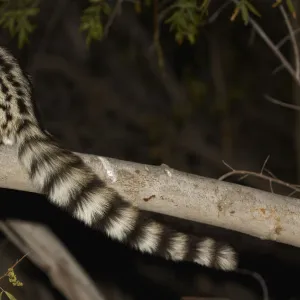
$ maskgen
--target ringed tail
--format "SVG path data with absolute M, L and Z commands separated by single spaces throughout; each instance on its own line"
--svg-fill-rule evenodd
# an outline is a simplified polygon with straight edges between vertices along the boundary
M 147 217 L 144 213 L 122 198 L 115 190 L 104 183 L 80 157 L 70 151 L 63 149 L 47 135 L 30 119 L 25 119 L 18 128 L 18 155 L 21 162 L 27 171 L 30 178 L 41 192 L 47 195 L 52 203 L 64 209 L 91 228 L 101 231 L 113 239 L 126 244 L 140 251 L 175 261 L 190 261 L 208 267 L 229 271 L 237 268 L 237 254 L 228 244 L 218 242 L 208 237 L 198 237 L 178 232 Z

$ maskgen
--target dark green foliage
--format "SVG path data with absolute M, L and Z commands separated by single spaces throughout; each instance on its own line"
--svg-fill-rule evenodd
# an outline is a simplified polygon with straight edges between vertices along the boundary
M 39 13 L 39 0 L 20 0 L 16 1 L 8 0 L 0 0 L 0 26 L 8 30 L 13 38 L 17 35 L 18 39 L 18 45 L 20 49 L 24 44 L 28 42 L 29 35 L 33 32 L 36 26 L 31 22 L 31 18 L 35 16 Z
M 175 39 L 180 45 L 186 38 L 191 44 L 195 43 L 199 27 L 205 23 L 206 19 L 209 15 L 209 8 L 211 3 L 218 0 L 174 0 L 164 7 L 160 7 L 160 11 L 153 10 L 158 14 L 157 22 L 161 23 L 169 27 L 171 32 L 174 32 Z M 18 36 L 18 46 L 21 48 L 27 43 L 30 35 L 36 27 L 32 20 L 39 12 L 39 0 L 0 0 L 0 26 L 8 30 L 12 37 Z M 80 30 L 86 34 L 86 42 L 88 46 L 93 41 L 99 41 L 104 37 L 105 29 L 105 23 L 112 15 L 112 8 L 107 0 L 88 0 L 88 7 L 83 10 L 80 22 Z M 241 16 L 246 25 L 249 19 L 249 15 L 260 16 L 260 14 L 253 4 L 251 0 L 240 0 L 238 1 L 232 1 L 233 9 L 231 20 L 235 20 L 237 16 Z M 151 6 L 160 4 L 159 0 L 137 0 L 133 1 L 136 12 L 141 12 L 142 7 L 149 10 Z M 274 8 L 280 5 L 286 5 L 293 16 L 295 17 L 295 10 L 291 0 L 274 0 L 272 7 Z M 224 4 L 220 1 L 220 6 Z M 154 29 L 158 30 L 159 26 Z
M 102 20 L 102 16 L 104 15 L 108 15 L 111 13 L 111 9 L 109 5 L 107 4 L 106 0 L 89 0 L 90 4 L 89 7 L 84 10 L 81 19 L 80 30 L 86 32 L 86 39 L 87 45 L 90 45 L 91 41 L 94 40 L 100 40 L 103 38 L 104 34 L 104 28 Z

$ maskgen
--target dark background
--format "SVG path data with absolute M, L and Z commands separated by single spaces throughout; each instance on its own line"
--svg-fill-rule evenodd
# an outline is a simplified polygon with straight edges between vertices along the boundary
M 300 134 L 300 128 L 297 124 L 298 112 L 268 102 L 264 97 L 264 93 L 285 102 L 297 104 L 299 100 L 297 87 L 288 73 L 284 70 L 272 73 L 281 64 L 273 53 L 253 30 L 251 26 L 245 26 L 239 16 L 234 23 L 229 20 L 234 8 L 230 4 L 215 21 L 200 28 L 195 46 L 185 42 L 181 45 L 177 44 L 167 25 L 161 27 L 161 43 L 164 53 L 165 71 L 159 68 L 153 40 L 153 12 L 151 7 L 138 14 L 134 11 L 132 3 L 124 1 L 121 15 L 117 16 L 106 38 L 99 42 L 94 42 L 87 48 L 84 35 L 79 32 L 79 19 L 87 1 L 55 0 L 43 0 L 41 4 L 41 11 L 36 20 L 37 28 L 30 37 L 30 44 L 19 50 L 16 42 L 5 29 L 1 31 L 0 42 L 13 51 L 32 78 L 35 88 L 34 95 L 45 127 L 69 149 L 80 152 L 95 154 L 148 164 L 166 164 L 176 169 L 216 179 L 228 171 L 222 159 L 235 169 L 259 172 L 266 158 L 270 155 L 266 168 L 281 179 L 291 183 L 299 183 L 300 171 L 300 156 L 297 150 L 297 139 Z M 177 264 L 141 255 L 90 231 L 74 220 L 50 205 L 42 196 L 5 190 L 1 190 L 0 210 L 2 218 L 12 217 L 33 220 L 45 223 L 60 237 L 99 285 L 108 291 L 109 299 L 138 299 L 179 299 L 183 296 L 215 296 L 249 300 L 262 299 L 261 289 L 257 281 L 246 275 L 222 273 L 187 264 Z M 226 236 L 238 247 L 243 255 L 243 266 L 259 273 L 265 278 L 272 299 L 300 299 L 299 284 L 299 250 L 290 246 L 263 241 L 220 229 L 213 229 L 203 225 L 202 229 Z M 279 10 L 271 7 L 272 1 L 252 1 L 263 16 L 257 21 L 275 44 L 288 34 L 286 25 Z M 269 191 L 269 182 L 256 178 L 247 178 L 238 182 L 239 177 L 231 177 L 231 181 Z M 24 275 L 48 286 L 52 285 L 27 261 L 24 266 Z M 289 41 L 281 49 L 288 59 L 292 60 L 292 51 Z M 273 192 L 287 195 L 291 191 L 274 184 Z M 223 1 L 211 1 L 210 15 L 219 8 Z M 16 250 L 7 251 L 4 246 L 2 255 L 20 257 Z M 19 299 L 25 299 L 31 284 L 26 284 Z M 190 229 L 197 231 L 198 226 L 192 225 Z M 116 289 L 120 291 L 120 295 L 115 294 Z

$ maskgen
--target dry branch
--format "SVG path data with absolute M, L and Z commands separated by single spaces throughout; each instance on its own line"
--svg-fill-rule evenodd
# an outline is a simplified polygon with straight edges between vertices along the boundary
M 44 226 L 35 223 L 16 221 L 0 222 L 0 228 L 7 236 L 22 252 L 27 253 L 32 262 L 42 269 L 49 277 L 55 287 L 69 300 L 78 300 L 82 299 L 93 300 L 102 300 L 106 299 L 97 289 L 92 281 L 86 273 L 69 252 L 54 235 Z
M 194 221 L 213 225 L 234 230 L 264 239 L 272 240 L 300 247 L 300 240 L 296 237 L 300 236 L 300 200 L 288 197 L 281 196 L 247 187 L 176 171 L 166 166 L 151 166 L 85 154 L 79 155 L 95 170 L 97 174 L 134 204 L 143 209 Z M 36 192 L 17 160 L 16 149 L 4 147 L 0 151 L 0 187 Z

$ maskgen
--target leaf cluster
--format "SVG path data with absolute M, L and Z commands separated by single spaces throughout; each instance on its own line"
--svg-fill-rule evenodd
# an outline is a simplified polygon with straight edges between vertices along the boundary
M 104 15 L 108 16 L 111 12 L 111 7 L 107 4 L 106 0 L 89 0 L 90 5 L 83 11 L 83 14 L 81 18 L 80 31 L 85 31 L 87 35 L 86 37 L 86 41 L 87 45 L 90 45 L 91 41 L 94 40 L 100 40 L 103 38 L 104 32 L 104 27 L 102 21 L 102 16 Z
M 14 286 L 20 287 L 23 286 L 23 283 L 17 279 L 17 275 L 15 273 L 14 269 L 26 256 L 27 258 L 28 253 L 22 256 L 12 267 L 8 268 L 8 270 L 5 274 L 0 277 L 0 280 L 7 277 L 10 283 Z M 13 295 L 6 291 L 1 287 L 0 288 L 1 292 L 0 293 L 0 300 L 2 300 L 2 296 L 4 295 L 10 300 L 17 300 Z
M 292 2 L 292 0 L 285 0 L 285 2 L 290 12 L 295 19 L 296 17 L 296 13 L 294 5 Z M 273 8 L 283 3 L 283 0 L 276 0 L 275 3 L 274 2 L 272 6 Z
M 39 12 L 39 0 L 0 0 L 0 27 L 7 29 L 12 37 L 17 36 L 18 40 L 18 45 L 21 49 L 25 43 L 28 43 L 28 39 L 29 35 L 33 32 L 36 27 L 32 22 L 31 18 L 36 16 Z
M 168 8 L 172 12 L 170 17 L 166 21 L 165 19 L 165 24 L 170 24 L 170 30 L 175 32 L 175 39 L 180 45 L 186 37 L 192 45 L 195 43 L 198 28 L 202 22 L 204 17 L 208 12 L 208 7 L 211 0 L 203 0 L 201 4 L 196 0 L 178 0 Z
M 248 24 L 249 18 L 249 14 L 251 13 L 259 17 L 261 16 L 259 12 L 257 10 L 249 0 L 240 0 L 237 4 L 231 17 L 231 21 L 235 20 L 236 16 L 241 12 L 242 18 L 246 26 Z M 292 2 L 292 0 L 285 0 L 286 6 L 287 4 L 288 9 L 294 18 L 296 18 L 296 13 L 295 8 Z M 277 7 L 282 4 L 283 4 L 283 0 L 276 0 L 272 5 L 273 8 Z
M 23 283 L 17 279 L 17 275 L 15 273 L 13 268 L 9 268 L 6 276 L 8 277 L 10 283 L 14 286 L 23 286 Z
M 241 12 L 242 18 L 246 26 L 248 24 L 249 18 L 249 14 L 252 13 L 257 16 L 260 17 L 261 15 L 249 0 L 240 0 L 237 4 L 231 17 L 231 21 L 233 21 L 239 13 L 240 12 Z
M 175 40 L 180 44 L 187 39 L 191 44 L 195 43 L 199 27 L 204 24 L 209 13 L 209 6 L 213 0 L 173 0 L 167 1 L 168 5 L 159 11 L 159 20 L 169 27 L 171 32 L 174 32 Z M 33 18 L 36 17 L 40 10 L 39 8 L 40 0 L 0 0 L 0 27 L 7 29 L 13 38 L 17 35 L 19 48 L 23 47 L 28 41 L 29 36 L 37 26 L 33 22 Z M 104 36 L 104 24 L 103 19 L 111 15 L 112 11 L 109 0 L 87 0 L 89 6 L 83 10 L 80 22 L 80 31 L 86 33 L 86 42 L 88 46 L 94 40 L 101 40 Z M 245 24 L 248 24 L 250 14 L 260 17 L 260 14 L 253 4 L 253 0 L 239 0 L 234 3 L 235 7 L 231 16 L 230 20 L 233 21 L 240 15 Z M 141 12 L 142 3 L 146 8 L 161 2 L 158 0 L 135 0 L 133 1 L 136 12 Z M 276 7 L 280 5 L 286 5 L 294 18 L 296 16 L 295 10 L 292 0 L 273 0 L 272 7 Z
M 163 22 L 170 25 L 170 30 L 175 32 L 175 39 L 180 45 L 185 37 L 191 44 L 195 43 L 196 36 L 200 25 L 205 22 L 205 17 L 208 16 L 209 10 L 209 6 L 212 0 L 176 0 L 174 4 L 170 5 L 167 9 L 171 14 L 171 16 Z M 242 19 L 247 26 L 250 14 L 260 17 L 261 15 L 252 3 L 252 0 L 240 0 L 235 3 L 235 7 L 230 20 L 234 21 L 239 14 L 241 15 Z M 276 7 L 279 5 L 286 3 L 287 6 L 293 17 L 296 17 L 295 13 L 295 9 L 293 5 L 292 0 L 276 0 L 271 7 Z

